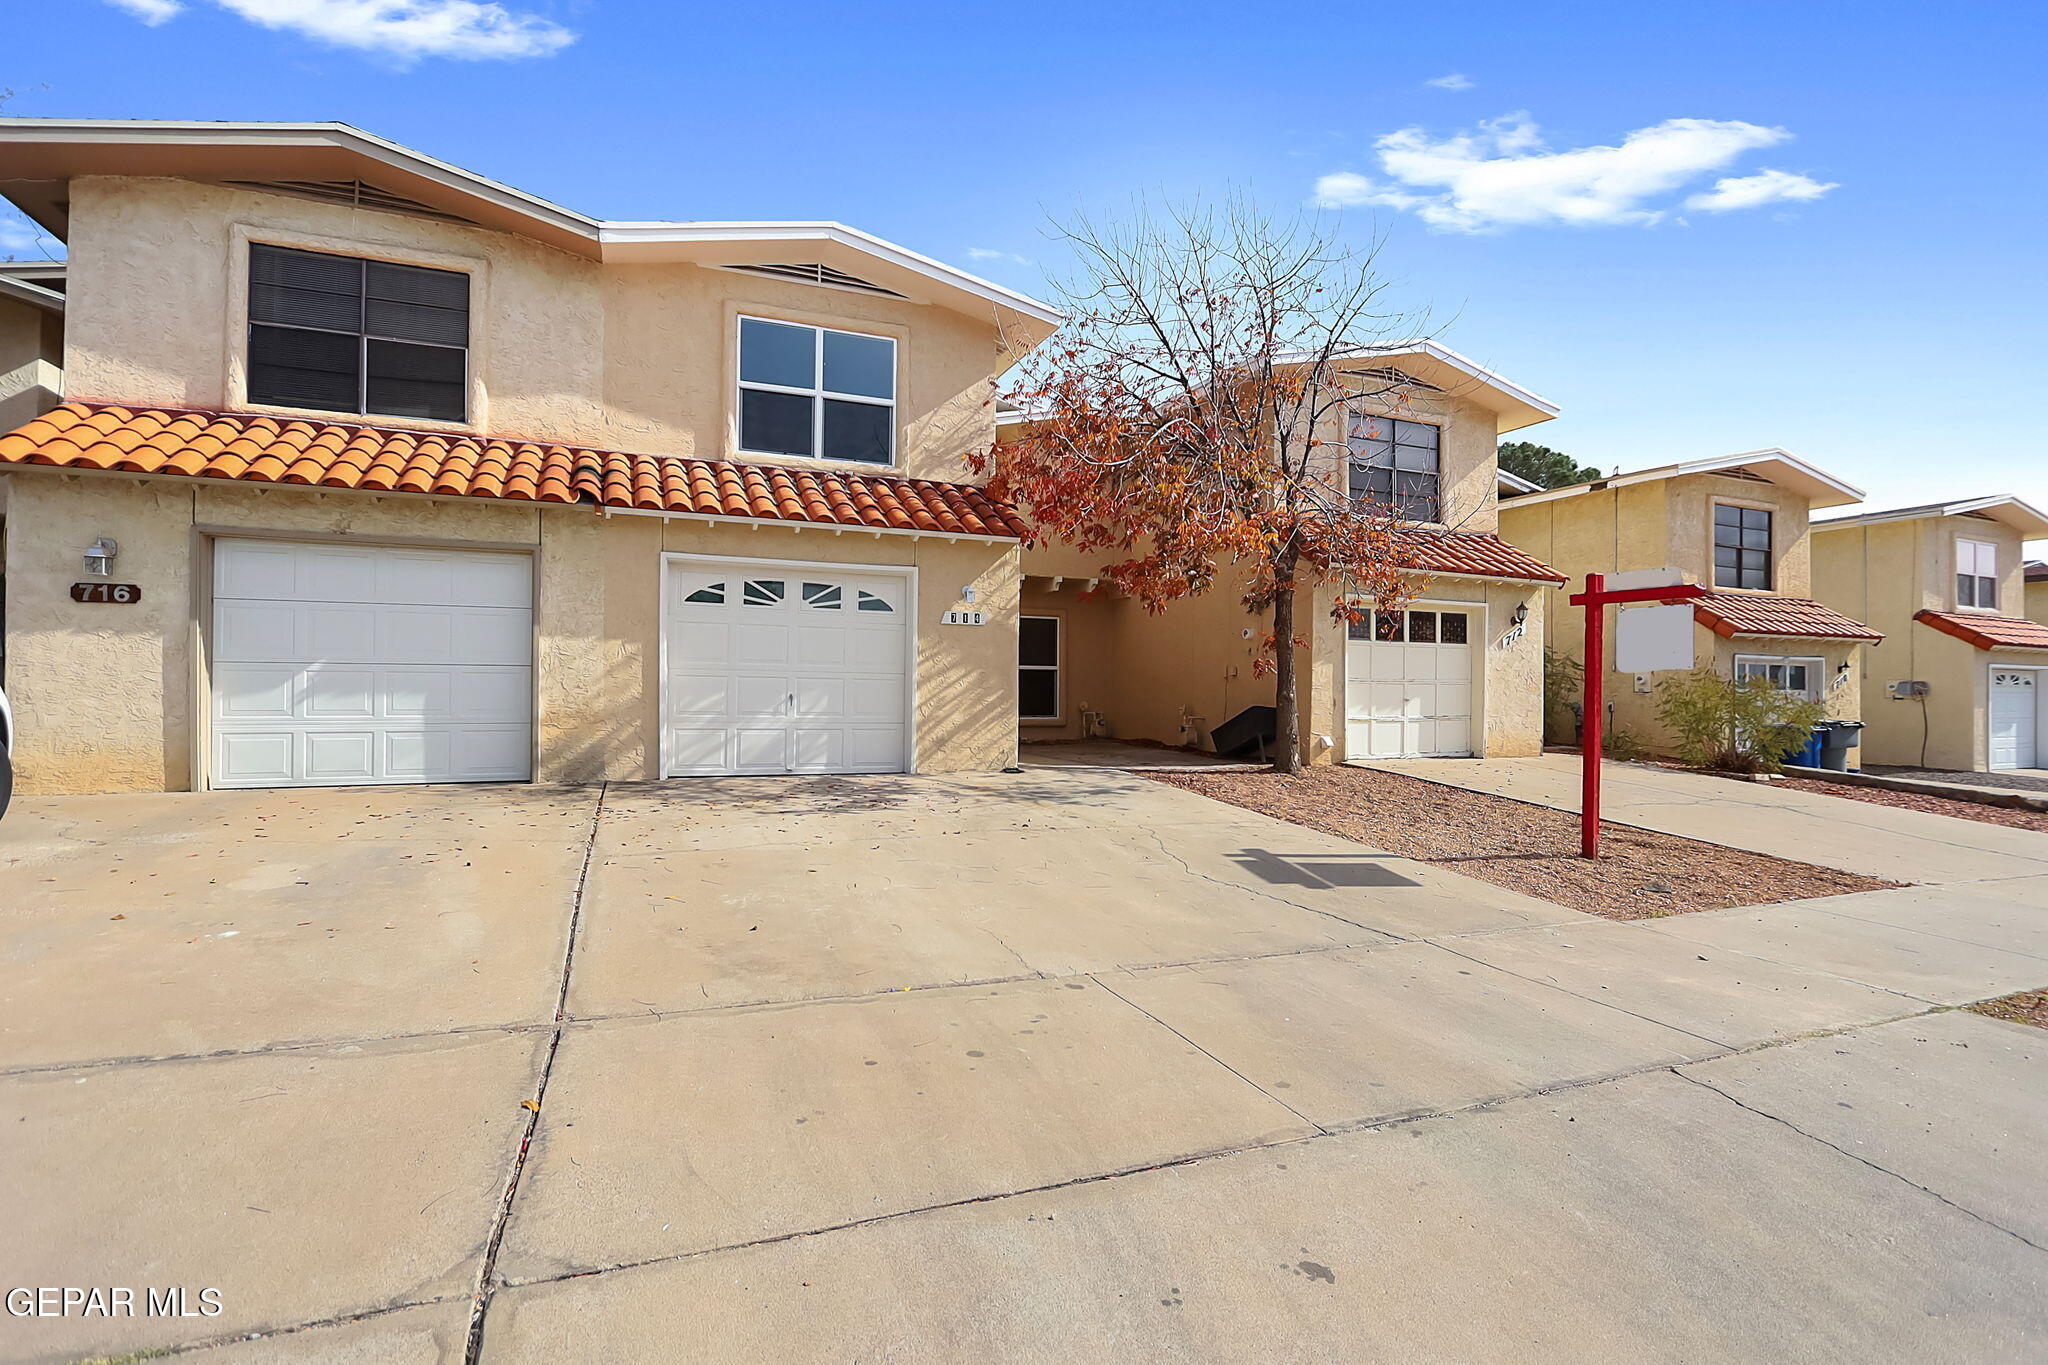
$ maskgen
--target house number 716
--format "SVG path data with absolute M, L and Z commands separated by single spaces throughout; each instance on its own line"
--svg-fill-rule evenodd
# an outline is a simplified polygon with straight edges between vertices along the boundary
M 71 585 L 70 595 L 73 601 L 84 603 L 133 603 L 139 601 L 142 595 L 141 587 L 134 584 L 90 582 L 77 582 Z

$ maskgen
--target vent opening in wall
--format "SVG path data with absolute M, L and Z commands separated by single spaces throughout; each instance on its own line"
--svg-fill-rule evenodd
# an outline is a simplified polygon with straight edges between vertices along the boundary
M 854 290 L 892 298 L 906 298 L 902 294 L 822 264 L 764 263 L 724 265 L 716 268 L 768 277 Z
M 237 180 L 222 182 L 233 187 L 287 195 L 357 208 L 375 209 L 473 226 L 473 220 L 435 209 L 425 204 L 375 187 L 359 180 L 333 181 L 256 181 Z

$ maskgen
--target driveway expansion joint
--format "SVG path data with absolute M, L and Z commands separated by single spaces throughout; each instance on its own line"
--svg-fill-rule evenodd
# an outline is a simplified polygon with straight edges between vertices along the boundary
M 547 1088 L 568 1020 L 567 1007 L 585 896 L 609 783 L 600 783 L 573 895 L 551 1032 L 532 1099 L 526 1102 L 529 1114 L 481 1259 L 466 1342 L 464 1365 L 476 1365 L 481 1357 L 486 1320 L 496 1287 L 496 1263 L 545 1102 Z
M 1984 1225 L 2011 1237 L 2037 1252 L 2048 1253 L 2048 1248 L 2021 1233 L 1979 1213 L 1934 1190 L 1857 1153 L 1799 1127 L 1787 1119 L 1747 1103 L 1729 1092 L 1678 1067 L 1671 1067 L 1672 1074 L 1722 1097 L 1740 1108 L 1784 1127 L 1804 1138 L 1922 1193 Z

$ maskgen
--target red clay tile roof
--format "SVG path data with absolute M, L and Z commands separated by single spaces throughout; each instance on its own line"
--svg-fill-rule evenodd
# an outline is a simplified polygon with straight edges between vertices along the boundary
M 1921 610 L 1913 618 L 1942 632 L 1963 640 L 1979 649 L 2010 648 L 2048 650 L 2048 627 L 2027 619 L 1980 612 L 1952 613 Z
M 1696 620 L 1726 638 L 1739 634 L 1821 639 L 1880 641 L 1884 636 L 1869 627 L 1815 601 L 1774 595 L 1723 593 L 1712 593 L 1694 602 Z
M 885 529 L 1017 538 L 1025 531 L 1012 509 L 970 484 L 622 453 L 549 444 L 278 417 L 67 403 L 0 438 L 0 465 L 35 465 L 382 492 L 433 494 L 545 503 L 603 506 Z
M 1404 567 L 1420 571 L 1533 581 L 1563 584 L 1568 580 L 1562 574 L 1495 535 L 1482 533 L 1405 530 L 1398 535 L 1404 551 Z

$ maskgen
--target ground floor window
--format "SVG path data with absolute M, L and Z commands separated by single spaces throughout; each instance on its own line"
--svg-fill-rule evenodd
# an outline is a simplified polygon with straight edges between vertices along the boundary
M 1812 699 L 1818 695 L 1818 681 L 1824 669 L 1824 660 L 1819 658 L 1791 658 L 1772 656 L 1738 656 L 1735 661 L 1735 677 L 1738 683 L 1754 677 L 1762 677 L 1776 687 Z
M 1019 619 L 1019 713 L 1022 720 L 1057 720 L 1061 717 L 1060 700 L 1061 634 L 1059 617 L 1026 615 Z

